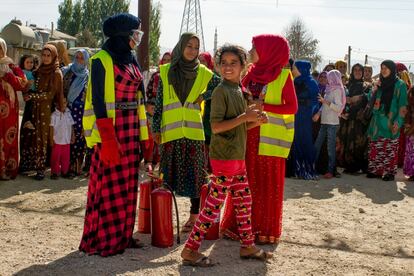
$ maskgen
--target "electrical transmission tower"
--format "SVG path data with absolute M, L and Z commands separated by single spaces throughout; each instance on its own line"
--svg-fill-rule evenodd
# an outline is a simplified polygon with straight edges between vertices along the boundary
M 187 32 L 193 32 L 199 35 L 200 39 L 200 52 L 205 51 L 204 37 L 203 30 L 201 13 L 200 2 L 199 0 L 186 0 L 182 20 L 180 34 Z

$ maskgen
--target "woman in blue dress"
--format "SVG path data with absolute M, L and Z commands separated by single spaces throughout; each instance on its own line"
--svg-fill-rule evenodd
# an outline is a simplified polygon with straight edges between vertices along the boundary
M 311 77 L 311 65 L 309 61 L 299 60 L 294 63 L 292 70 L 297 98 L 298 102 L 298 110 L 295 116 L 295 132 L 292 150 L 290 159 L 291 165 L 291 170 L 290 174 L 299 178 L 307 180 L 312 180 L 317 179 L 317 176 L 314 165 L 316 152 L 313 145 L 312 130 L 312 117 L 318 110 L 318 100 L 317 100 L 319 89 L 317 82 Z

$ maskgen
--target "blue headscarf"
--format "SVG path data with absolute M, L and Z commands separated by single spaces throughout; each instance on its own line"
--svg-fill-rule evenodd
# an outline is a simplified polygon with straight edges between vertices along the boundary
M 313 79 L 311 75 L 311 64 L 309 61 L 303 60 L 297 60 L 299 61 L 295 61 L 294 65 L 296 66 L 301 75 L 295 78 L 294 81 L 297 84 L 305 82 L 308 83 Z
M 67 98 L 69 105 L 73 103 L 84 90 L 87 84 L 89 73 L 88 67 L 89 59 L 89 53 L 85 49 L 81 49 L 76 51 L 74 57 L 73 63 L 70 64 L 62 69 L 63 76 L 70 71 L 74 73 L 75 77 L 71 83 L 68 93 Z M 82 53 L 84 60 L 84 64 L 80 64 L 76 59 L 76 55 L 79 53 Z
M 311 75 L 311 62 L 304 60 L 297 60 L 294 64 L 298 70 L 301 74 L 301 75 L 295 78 L 294 81 L 295 86 L 298 99 L 311 99 L 311 108 L 313 115 L 317 111 L 318 107 L 318 101 L 317 97 L 319 92 L 319 88 L 317 83 Z M 301 87 L 301 89 L 297 88 Z

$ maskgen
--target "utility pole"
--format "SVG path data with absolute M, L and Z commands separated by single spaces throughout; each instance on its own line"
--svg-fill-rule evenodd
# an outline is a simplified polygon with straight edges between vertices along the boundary
M 348 62 L 347 71 L 348 75 L 350 74 L 351 66 L 351 53 L 352 49 L 350 45 L 348 48 L 348 57 L 347 64 Z
M 150 22 L 151 4 L 151 0 L 138 0 L 138 16 L 141 20 L 141 29 L 144 33 L 141 43 L 138 48 L 137 51 L 138 60 L 140 64 L 143 71 L 149 71 L 149 40 L 150 32 L 149 28 Z
M 365 55 L 365 63 L 363 64 L 367 65 L 368 63 L 368 55 Z

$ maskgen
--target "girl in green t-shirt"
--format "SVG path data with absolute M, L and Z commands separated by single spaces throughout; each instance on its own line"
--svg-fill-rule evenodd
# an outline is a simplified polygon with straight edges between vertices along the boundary
M 211 123 L 212 135 L 210 156 L 213 175 L 210 191 L 203 209 L 200 213 L 198 218 L 181 254 L 184 265 L 199 266 L 205 267 L 214 265 L 209 258 L 197 252 L 206 233 L 218 216 L 227 195 L 230 194 L 237 214 L 238 230 L 241 242 L 240 257 L 244 259 L 256 259 L 264 261 L 272 257 L 272 253 L 263 251 L 255 246 L 251 225 L 251 207 L 252 201 L 247 176 L 244 157 L 246 145 L 246 130 L 267 122 L 267 115 L 253 106 L 247 107 L 240 86 L 240 75 L 246 64 L 246 53 L 243 48 L 233 45 L 226 45 L 219 49 L 216 55 L 217 60 L 223 80 L 213 92 L 212 97 Z

